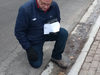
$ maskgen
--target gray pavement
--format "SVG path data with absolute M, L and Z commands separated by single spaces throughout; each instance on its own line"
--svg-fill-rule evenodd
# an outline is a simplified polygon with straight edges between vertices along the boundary
M 1 15 L 0 22 L 1 26 L 0 27 L 0 43 L 1 41 L 0 46 L 0 75 L 40 75 L 41 71 L 42 72 L 46 65 L 49 61 L 50 57 L 53 47 L 54 41 L 53 43 L 49 42 L 46 42 L 44 46 L 44 59 L 43 64 L 39 69 L 35 69 L 33 68 L 29 65 L 27 60 L 25 51 L 23 50 L 16 39 L 14 35 L 14 29 L 16 17 L 18 12 L 18 8 L 27 1 L 29 0 L 4 0 L 0 2 L 0 17 Z M 94 0 L 62 0 L 64 1 L 58 0 L 56 0 L 60 8 L 61 12 L 61 18 L 62 18 L 61 22 L 61 26 L 67 29 L 69 33 L 72 31 L 72 30 L 80 20 L 86 11 L 93 1 Z

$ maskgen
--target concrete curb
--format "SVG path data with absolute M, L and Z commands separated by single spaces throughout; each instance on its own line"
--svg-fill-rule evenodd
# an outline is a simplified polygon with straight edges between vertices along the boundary
M 78 74 L 83 63 L 90 48 L 90 47 L 92 44 L 97 33 L 99 29 L 100 25 L 100 16 L 99 16 L 95 24 L 92 29 L 92 30 L 89 35 L 89 38 L 84 47 L 82 50 L 82 51 L 75 63 L 72 68 L 68 74 L 69 75 L 78 75 Z M 96 0 L 92 3 L 96 4 L 97 0 Z M 93 6 L 94 6 L 94 5 L 93 4 Z M 82 18 L 82 20 L 83 20 L 83 19 Z M 81 20 L 81 22 L 82 22 L 82 21 Z
M 70 75 L 78 75 L 78 74 L 83 63 L 89 50 L 89 49 L 93 42 L 94 38 L 95 37 L 98 30 L 99 30 L 100 24 L 100 16 L 99 16 L 96 22 L 96 23 L 93 28 L 89 36 L 89 38 L 87 42 L 82 50 L 82 51 L 77 60 L 76 61 L 76 62 L 73 66 L 69 73 L 67 74 Z M 94 31 L 95 28 L 95 33 Z

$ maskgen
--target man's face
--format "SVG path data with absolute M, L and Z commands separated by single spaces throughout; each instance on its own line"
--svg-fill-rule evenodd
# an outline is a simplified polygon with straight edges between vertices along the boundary
M 52 0 L 38 0 L 38 4 L 40 8 L 44 11 L 46 11 L 50 6 L 52 2 Z

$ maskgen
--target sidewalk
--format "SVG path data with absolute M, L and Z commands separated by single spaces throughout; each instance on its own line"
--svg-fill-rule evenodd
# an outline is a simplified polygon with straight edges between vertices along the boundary
M 90 48 L 85 60 L 82 66 L 78 75 L 100 75 L 100 27 L 99 29 L 96 36 L 95 37 L 95 38 Z

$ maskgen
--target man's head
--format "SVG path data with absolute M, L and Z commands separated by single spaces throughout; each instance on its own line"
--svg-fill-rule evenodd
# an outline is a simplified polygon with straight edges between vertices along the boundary
M 46 11 L 50 6 L 52 2 L 52 0 L 38 0 L 38 4 L 40 8 L 44 11 Z

